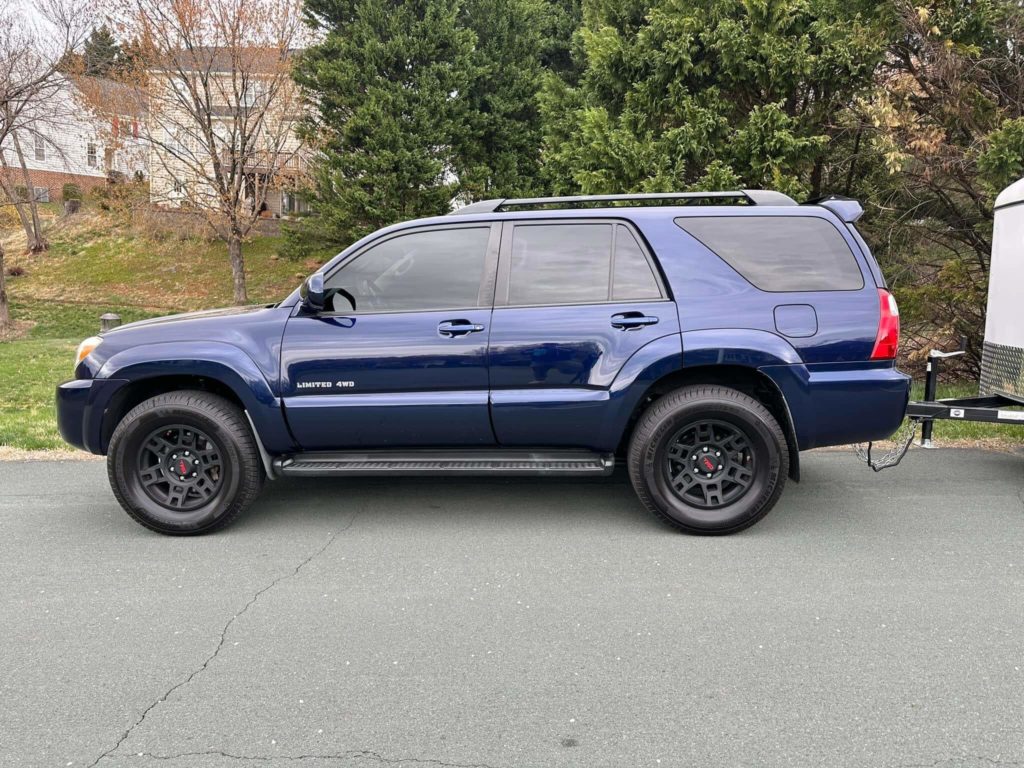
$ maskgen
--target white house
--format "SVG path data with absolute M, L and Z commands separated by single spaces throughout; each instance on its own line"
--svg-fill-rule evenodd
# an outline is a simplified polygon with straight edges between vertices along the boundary
M 39 115 L 31 119 L 31 130 L 19 132 L 19 141 L 34 195 L 40 201 L 60 201 L 64 184 L 75 184 L 84 193 L 115 178 L 145 178 L 148 170 L 148 151 L 139 134 L 144 116 L 139 114 L 139 102 L 126 86 L 99 78 L 62 76 L 59 86 L 47 100 Z M 26 187 L 12 140 L 9 139 L 1 146 L 13 187 Z

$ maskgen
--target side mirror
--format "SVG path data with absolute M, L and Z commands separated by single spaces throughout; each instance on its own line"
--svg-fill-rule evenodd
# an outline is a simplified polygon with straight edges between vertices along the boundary
M 324 310 L 325 302 L 325 295 L 324 282 L 322 273 L 316 272 L 306 279 L 300 289 L 300 295 L 304 308 L 311 313 L 319 313 Z

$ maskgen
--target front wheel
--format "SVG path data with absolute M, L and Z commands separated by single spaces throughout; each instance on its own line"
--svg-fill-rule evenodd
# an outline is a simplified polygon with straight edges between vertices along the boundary
M 629 447 L 628 464 L 632 484 L 644 505 L 662 519 L 687 533 L 711 535 L 734 533 L 754 524 L 768 513 L 780 497 L 788 473 L 789 457 L 785 437 L 775 418 L 760 402 L 727 386 L 688 386 L 661 397 L 643 414 L 634 431 Z
M 132 409 L 119 423 L 112 436 L 107 464 L 110 484 L 118 501 L 131 517 L 147 528 L 169 535 L 196 535 L 222 528 L 232 521 L 252 503 L 262 487 L 263 469 L 254 438 L 242 412 L 227 399 L 201 391 L 177 391 L 150 398 Z

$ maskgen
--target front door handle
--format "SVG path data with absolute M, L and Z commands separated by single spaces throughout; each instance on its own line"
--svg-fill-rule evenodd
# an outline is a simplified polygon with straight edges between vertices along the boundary
M 464 319 L 455 319 L 441 322 L 438 326 L 438 332 L 440 336 L 451 338 L 483 331 L 486 328 L 480 324 L 476 324 Z
M 612 327 L 622 330 L 638 330 L 645 326 L 653 325 L 659 322 L 659 318 L 655 316 L 647 316 L 640 312 L 626 312 L 613 315 L 611 318 L 611 323 Z

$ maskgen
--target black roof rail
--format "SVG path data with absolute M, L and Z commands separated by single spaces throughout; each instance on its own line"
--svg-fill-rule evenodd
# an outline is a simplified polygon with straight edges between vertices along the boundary
M 511 209 L 550 206 L 558 206 L 568 208 L 583 204 L 602 203 L 665 201 L 665 205 L 672 205 L 673 201 L 720 200 L 734 199 L 741 204 L 764 205 L 797 205 L 796 201 L 782 193 L 770 190 L 755 190 L 746 189 L 735 191 L 684 192 L 680 193 L 651 193 L 588 195 L 503 199 L 486 200 L 470 204 L 451 213 L 457 215 L 502 212 Z

